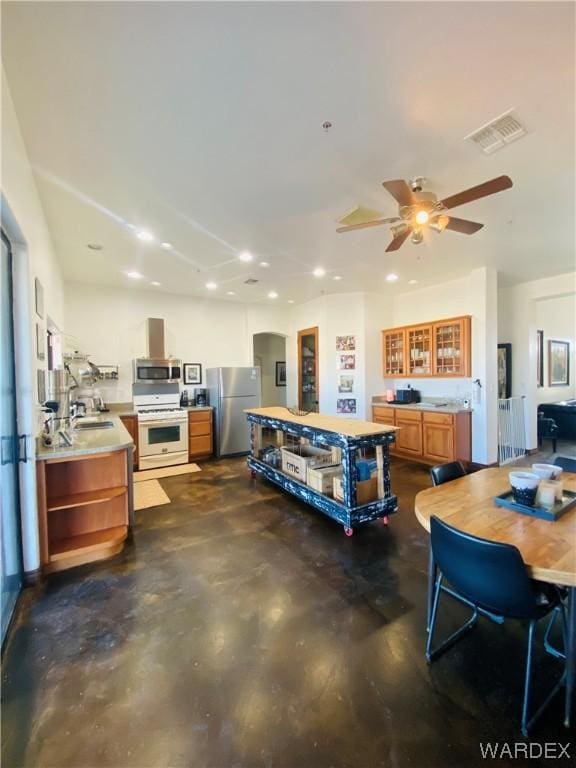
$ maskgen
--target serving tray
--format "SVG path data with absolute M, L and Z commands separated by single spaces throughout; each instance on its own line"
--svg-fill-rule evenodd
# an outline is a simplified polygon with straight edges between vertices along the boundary
M 495 497 L 494 501 L 497 506 L 501 506 L 529 516 L 539 518 L 550 521 L 557 521 L 563 514 L 576 505 L 576 492 L 568 490 L 563 490 L 562 500 L 557 500 L 553 507 L 529 506 L 514 502 L 512 489 Z

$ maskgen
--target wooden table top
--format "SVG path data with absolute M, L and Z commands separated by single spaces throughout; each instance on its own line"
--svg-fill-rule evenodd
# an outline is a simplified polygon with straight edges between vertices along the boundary
M 397 431 L 396 427 L 366 421 L 335 416 L 324 415 L 317 413 L 311 413 L 305 416 L 292 415 L 286 407 L 261 407 L 263 408 L 245 409 L 245 413 L 283 421 L 352 437 L 361 437 Z
M 417 519 L 426 530 L 430 532 L 430 518 L 433 514 L 459 530 L 488 540 L 512 544 L 519 549 L 532 578 L 542 581 L 576 587 L 576 506 L 557 521 L 552 522 L 527 516 L 495 505 L 493 501 L 494 497 L 510 488 L 508 477 L 511 468 L 489 468 L 445 484 L 424 490 L 417 494 L 415 501 L 415 511 Z M 576 491 L 576 474 L 563 472 L 562 479 L 566 489 Z

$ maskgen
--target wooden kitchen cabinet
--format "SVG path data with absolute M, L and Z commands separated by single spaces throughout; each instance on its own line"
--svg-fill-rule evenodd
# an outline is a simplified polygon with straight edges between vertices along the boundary
M 211 456 L 213 452 L 213 440 L 212 409 L 197 411 L 192 410 L 188 412 L 189 432 L 189 460 L 192 461 Z
M 405 458 L 412 458 L 423 463 L 435 464 L 458 460 L 469 462 L 471 458 L 471 412 L 449 413 L 375 405 L 372 410 L 372 418 L 374 422 L 398 427 L 396 442 L 390 446 L 390 454 Z
M 135 446 L 133 454 L 133 467 L 136 471 L 138 468 L 138 449 L 139 445 L 138 438 L 138 417 L 135 415 L 122 415 L 120 418 L 124 426 L 131 436 Z
M 382 330 L 383 374 L 385 378 L 430 377 L 469 377 L 471 368 L 471 319 L 469 315 L 421 324 Z
M 402 327 L 401 329 L 392 329 L 382 332 L 383 336 L 383 357 L 384 377 L 400 377 L 406 375 L 406 340 L 405 331 Z
M 132 504 L 132 471 L 129 467 L 130 449 L 125 449 L 95 454 L 38 460 L 36 464 L 40 550 L 42 572 L 51 573 L 113 556 L 122 550 L 128 534 Z

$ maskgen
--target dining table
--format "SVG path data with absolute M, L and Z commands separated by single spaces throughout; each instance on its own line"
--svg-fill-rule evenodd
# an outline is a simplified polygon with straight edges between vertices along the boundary
M 567 621 L 568 625 L 565 670 L 555 690 L 556 693 L 565 686 L 564 725 L 569 728 L 572 718 L 573 700 L 576 677 L 576 506 L 569 509 L 554 522 L 497 505 L 494 497 L 510 490 L 509 474 L 511 467 L 484 468 L 444 484 L 421 491 L 415 497 L 415 514 L 420 524 L 430 533 L 430 517 L 435 516 L 458 530 L 483 539 L 513 545 L 519 550 L 530 577 L 536 580 L 562 586 L 567 589 Z M 430 621 L 432 591 L 436 570 L 431 553 L 429 571 L 428 626 Z M 561 478 L 565 490 L 576 491 L 576 473 L 563 472 Z

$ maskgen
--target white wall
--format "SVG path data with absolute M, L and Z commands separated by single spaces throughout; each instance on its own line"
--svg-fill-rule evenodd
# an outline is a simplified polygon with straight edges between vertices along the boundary
M 498 297 L 499 313 L 498 342 L 512 344 L 512 396 L 525 398 L 526 433 L 526 445 L 529 450 L 537 447 L 537 406 L 538 402 L 537 385 L 537 306 L 539 302 L 576 293 L 576 272 L 573 272 L 507 287 L 500 288 Z
M 556 297 L 536 301 L 536 322 L 537 328 L 544 331 L 544 387 L 537 387 L 537 403 L 547 403 L 576 398 L 576 294 Z M 549 340 L 567 341 L 570 345 L 569 368 L 569 386 L 549 386 L 548 364 L 549 360 Z
M 59 264 L 53 247 L 6 78 L 2 69 L 2 225 L 13 245 L 15 291 L 14 295 L 15 313 L 16 363 L 19 432 L 28 435 L 28 455 L 34 457 L 37 416 L 37 387 L 36 368 L 45 368 L 46 362 L 39 361 L 36 356 L 35 327 L 38 321 L 45 330 L 48 316 L 56 326 L 62 327 L 64 323 L 63 281 Z M 39 550 L 34 460 L 20 466 L 22 535 L 24 568 L 28 573 L 39 568 Z M 39 278 L 44 288 L 44 319 L 37 317 L 34 311 L 34 277 Z
M 286 406 L 286 386 L 276 386 L 276 363 L 280 361 L 286 361 L 286 337 L 275 334 L 262 333 L 254 335 L 254 364 L 261 366 L 262 400 L 262 405 L 266 407 L 271 406 Z
M 366 389 L 366 326 L 365 293 L 348 293 L 324 296 L 294 307 L 290 313 L 290 337 L 287 343 L 287 358 L 290 362 L 287 397 L 288 404 L 293 405 L 298 403 L 297 382 L 297 339 L 298 331 L 317 326 L 319 330 L 318 348 L 319 370 L 320 412 L 328 414 L 337 414 L 337 399 L 356 399 L 356 418 L 366 418 L 369 413 L 369 394 Z M 351 335 L 356 337 L 355 363 L 357 368 L 353 371 L 339 371 L 337 365 L 336 336 Z M 354 377 L 354 393 L 338 394 L 338 373 L 351 373 Z
M 78 348 L 87 353 L 96 364 L 118 365 L 120 369 L 118 383 L 104 383 L 101 388 L 104 399 L 109 402 L 129 402 L 132 398 L 132 359 L 146 355 L 145 321 L 147 317 L 159 317 L 166 321 L 166 351 L 185 362 L 202 363 L 204 384 L 206 368 L 221 366 L 244 366 L 253 364 L 253 333 L 264 331 L 285 334 L 287 330 L 287 312 L 281 307 L 275 309 L 214 300 L 209 300 L 138 289 L 121 289 L 66 282 L 66 330 L 77 338 Z

